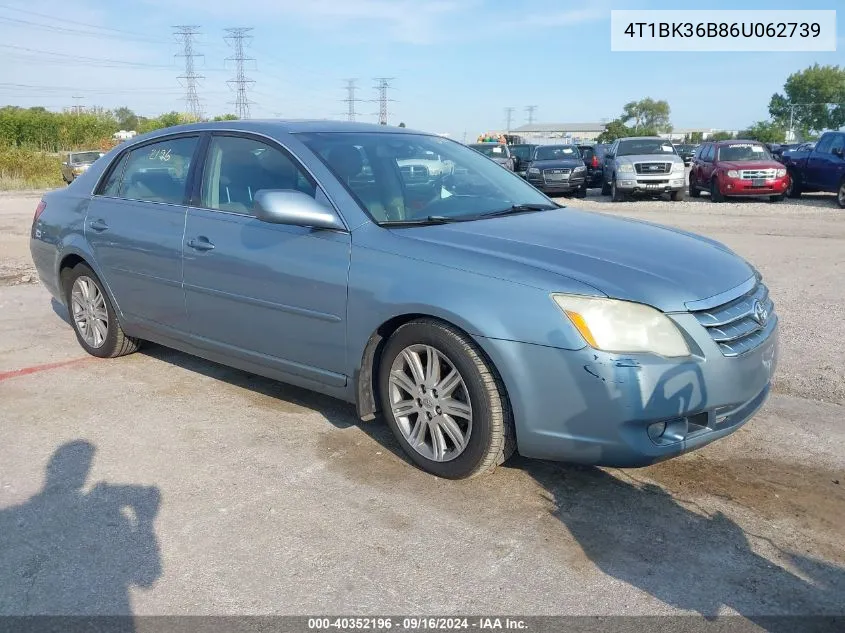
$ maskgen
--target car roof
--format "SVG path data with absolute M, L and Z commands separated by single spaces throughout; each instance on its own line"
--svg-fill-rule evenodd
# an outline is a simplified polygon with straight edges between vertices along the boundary
M 750 144 L 765 145 L 764 143 L 751 139 L 725 139 L 727 140 L 712 141 L 713 144 L 721 146 L 726 145 L 741 143 L 746 144 Z
M 618 139 L 619 141 L 636 140 L 651 140 L 664 141 L 671 144 L 671 141 L 655 136 L 636 136 L 634 137 L 623 137 Z

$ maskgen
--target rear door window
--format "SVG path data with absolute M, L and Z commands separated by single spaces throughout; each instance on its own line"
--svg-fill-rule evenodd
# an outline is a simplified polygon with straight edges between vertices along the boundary
M 188 175 L 198 141 L 198 137 L 181 137 L 150 144 L 131 150 L 126 161 L 118 193 L 119 197 L 135 200 L 180 204 L 186 203 L 186 187 Z

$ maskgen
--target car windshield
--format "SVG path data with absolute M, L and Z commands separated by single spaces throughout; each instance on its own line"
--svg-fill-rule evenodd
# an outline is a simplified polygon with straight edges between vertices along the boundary
M 357 200 L 362 208 L 379 224 L 418 223 L 469 220 L 485 215 L 556 208 L 555 204 L 518 176 L 464 145 L 442 137 L 408 133 L 371 132 L 367 133 L 305 133 L 297 135 L 327 166 Z M 437 162 L 410 166 L 408 156 L 439 156 Z
M 533 146 L 529 145 L 514 145 L 510 147 L 511 153 L 520 159 L 525 160 L 529 159 Z
M 75 153 L 71 154 L 71 158 L 70 162 L 77 164 L 87 164 L 92 163 L 104 154 L 100 152 L 92 151 L 90 152 L 83 152 Z
M 566 145 L 558 146 L 544 146 L 536 148 L 534 160 L 557 160 L 580 159 L 581 155 L 577 147 Z
M 737 143 L 720 147 L 718 160 L 723 161 L 737 162 L 750 161 L 772 160 L 771 154 L 764 145 L 749 143 Z
M 507 158 L 507 151 L 505 146 L 500 144 L 494 144 L 476 144 L 470 145 L 471 148 L 491 158 Z
M 660 154 L 676 154 L 675 149 L 670 142 L 659 139 L 630 139 L 620 141 L 616 153 L 617 156 L 639 155 Z
M 695 147 L 694 145 L 689 145 L 683 144 L 685 145 L 678 145 L 677 147 L 677 151 L 682 152 L 690 152 L 694 151 Z

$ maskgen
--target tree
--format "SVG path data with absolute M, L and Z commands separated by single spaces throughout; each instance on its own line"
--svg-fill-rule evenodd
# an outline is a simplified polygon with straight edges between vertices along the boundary
M 723 131 L 718 131 L 709 135 L 708 140 L 713 141 L 729 140 L 734 138 L 734 136 L 731 132 Z
M 404 122 L 400 122 L 398 127 L 403 128 L 407 127 L 406 126 Z
M 692 132 L 689 136 L 689 142 L 692 144 L 700 144 L 703 140 L 703 136 L 702 132 Z
M 784 85 L 784 94 L 775 93 L 770 100 L 769 112 L 773 119 L 785 128 L 789 128 L 791 119 L 795 129 L 805 132 L 818 132 L 830 129 L 838 129 L 845 124 L 845 69 L 838 66 L 814 64 L 804 70 L 789 75 Z
M 606 124 L 604 131 L 595 139 L 599 143 L 611 143 L 619 138 L 630 136 L 633 134 L 632 130 L 623 123 L 619 118 Z
M 234 114 L 224 114 L 213 117 L 212 121 L 223 121 L 238 120 L 238 116 Z
M 786 130 L 779 123 L 772 121 L 758 121 L 745 130 L 738 132 L 737 138 L 755 140 L 764 143 L 784 143 L 786 136 Z
M 113 115 L 120 129 L 129 131 L 136 130 L 139 124 L 139 118 L 132 110 L 125 106 L 117 108 L 113 111 Z
M 633 129 L 636 134 L 643 135 L 645 130 L 652 133 L 671 131 L 670 114 L 670 107 L 667 101 L 662 100 L 656 101 L 651 98 L 646 98 L 639 101 L 633 101 L 624 105 L 623 114 L 620 118 L 623 124 L 630 125 L 633 121 Z

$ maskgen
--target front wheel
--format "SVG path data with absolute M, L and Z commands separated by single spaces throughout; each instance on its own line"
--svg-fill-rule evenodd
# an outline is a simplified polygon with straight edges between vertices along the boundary
M 716 178 L 711 179 L 710 194 L 711 202 L 718 203 L 724 202 L 725 197 L 720 190 L 718 182 Z
M 799 198 L 802 193 L 801 185 L 799 181 L 795 178 L 794 174 L 790 172 L 788 175 L 788 182 L 786 192 L 787 197 L 792 198 Z
M 671 201 L 676 202 L 680 202 L 684 201 L 684 189 L 673 191 L 670 193 L 670 197 Z
M 845 209 L 845 179 L 840 183 L 837 195 L 837 203 L 840 208 Z
M 783 201 L 785 197 L 782 193 L 777 195 L 773 195 L 769 196 L 769 201 L 772 203 L 777 203 Z
M 474 342 L 467 336 L 452 326 L 433 319 L 419 319 L 401 326 L 389 339 L 381 359 L 379 371 L 380 400 L 385 417 L 396 438 L 412 461 L 422 469 L 437 476 L 452 479 L 470 478 L 492 470 L 512 454 L 515 447 L 512 414 L 505 390 L 494 369 Z
M 613 202 L 621 202 L 625 200 L 625 195 L 622 191 L 618 189 L 617 184 L 616 178 L 614 176 L 611 186 L 611 198 Z
M 577 188 L 574 193 L 574 197 L 579 198 L 586 198 L 587 194 L 587 190 L 586 186 L 585 186 Z
M 695 179 L 691 175 L 689 182 L 689 198 L 697 198 L 701 196 L 701 191 L 695 183 Z
M 113 358 L 134 352 L 138 349 L 140 341 L 124 333 L 118 321 L 112 304 L 105 292 L 101 282 L 89 266 L 79 263 L 63 276 L 63 287 L 72 325 L 80 345 L 91 355 L 102 358 Z

